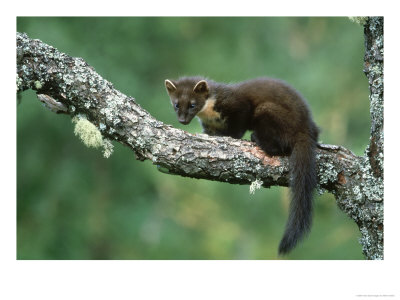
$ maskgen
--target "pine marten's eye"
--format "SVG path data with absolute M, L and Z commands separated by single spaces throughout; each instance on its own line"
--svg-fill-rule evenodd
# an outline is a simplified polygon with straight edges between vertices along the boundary
M 195 106 L 195 103 L 191 103 L 190 105 L 190 109 L 191 107 L 192 109 L 195 108 L 196 104 Z
M 179 107 L 179 103 L 177 101 L 174 106 L 177 110 Z

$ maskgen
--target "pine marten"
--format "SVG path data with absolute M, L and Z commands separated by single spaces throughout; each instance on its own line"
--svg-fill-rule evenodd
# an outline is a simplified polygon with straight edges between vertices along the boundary
M 253 131 L 250 139 L 262 148 L 265 153 L 271 156 L 289 156 L 291 199 L 290 210 L 285 232 L 279 246 L 279 254 L 285 254 L 292 250 L 295 246 L 310 230 L 312 219 L 312 194 L 317 182 L 315 156 L 319 130 L 313 120 L 307 104 L 301 95 L 292 87 L 283 81 L 270 78 L 258 78 L 234 84 L 218 83 L 202 77 L 183 77 L 177 80 L 165 80 L 165 86 L 180 123 L 189 124 L 195 115 L 199 117 L 205 134 L 220 136 L 228 136 L 239 139 L 249 130 Z

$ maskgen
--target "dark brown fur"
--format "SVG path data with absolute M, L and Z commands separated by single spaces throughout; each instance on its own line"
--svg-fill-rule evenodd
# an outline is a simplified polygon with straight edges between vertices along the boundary
M 268 78 L 259 78 L 235 84 L 223 84 L 199 77 L 183 77 L 176 81 L 166 80 L 165 84 L 172 103 L 175 108 L 179 121 L 184 124 L 188 124 L 197 115 L 200 119 L 205 133 L 212 135 L 230 136 L 234 138 L 241 138 L 247 130 L 253 131 L 251 138 L 269 155 L 289 155 L 291 180 L 290 185 L 292 193 L 291 207 L 285 233 L 279 247 L 279 253 L 284 254 L 290 251 L 309 230 L 311 225 L 312 205 L 312 192 L 316 185 L 315 152 L 319 131 L 312 119 L 308 106 L 300 94 L 286 83 L 280 80 Z

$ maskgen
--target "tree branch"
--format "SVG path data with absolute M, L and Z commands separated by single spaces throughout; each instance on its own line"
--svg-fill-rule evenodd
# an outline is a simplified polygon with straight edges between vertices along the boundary
M 83 115 L 100 130 L 103 136 L 128 146 L 136 155 L 139 160 L 151 160 L 162 172 L 195 178 L 199 178 L 237 184 L 250 184 L 256 180 L 262 181 L 264 187 L 269 187 L 274 185 L 287 186 L 289 181 L 288 174 L 288 159 L 284 157 L 270 157 L 252 142 L 224 137 L 215 137 L 202 134 L 191 134 L 160 122 L 139 106 L 133 98 L 125 95 L 115 89 L 112 84 L 104 79 L 81 58 L 73 58 L 38 40 L 31 39 L 25 34 L 17 33 L 17 91 L 32 89 L 36 91 L 40 100 L 54 112 L 74 115 Z M 320 190 L 324 189 L 335 194 L 339 206 L 359 224 L 377 213 L 358 198 L 366 198 L 364 189 L 361 189 L 367 173 L 365 157 L 359 157 L 340 146 L 320 145 L 317 154 L 319 185 Z M 364 251 L 368 258 L 383 258 L 383 252 L 374 256 Z M 361 215 L 360 209 L 364 209 Z
M 370 94 L 371 133 L 370 143 L 367 152 L 375 177 L 383 177 L 383 149 L 384 145 L 383 124 L 383 46 L 383 17 L 378 17 L 376 18 L 370 18 L 364 28 L 365 38 L 365 48 L 366 48 L 364 60 L 364 72 L 368 78 Z

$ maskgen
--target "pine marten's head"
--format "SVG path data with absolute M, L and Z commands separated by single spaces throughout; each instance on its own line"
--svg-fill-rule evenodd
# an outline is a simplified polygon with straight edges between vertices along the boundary
M 185 77 L 179 79 L 175 81 L 169 80 L 165 80 L 165 85 L 170 98 L 172 104 L 176 112 L 179 122 L 183 124 L 189 124 L 196 114 L 200 112 L 209 97 L 210 93 L 209 87 L 206 81 L 200 77 Z

